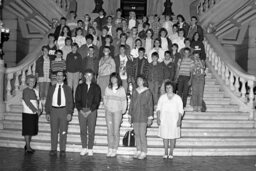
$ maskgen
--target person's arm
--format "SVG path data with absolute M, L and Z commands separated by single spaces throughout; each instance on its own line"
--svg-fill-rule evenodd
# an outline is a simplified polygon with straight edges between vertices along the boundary
M 70 87 L 69 86 L 65 86 L 66 88 L 66 92 L 64 93 L 67 93 L 66 98 L 66 102 L 67 114 L 72 116 L 73 115 L 74 105 L 74 101 L 72 91 Z M 68 121 L 72 119 L 71 118 L 69 119 L 68 120 Z
M 75 93 L 75 105 L 78 111 L 82 110 L 82 84 L 78 85 L 78 86 Z
M 184 111 L 182 99 L 181 100 L 180 96 L 176 96 L 179 98 L 177 98 L 178 104 L 177 102 L 178 107 L 177 105 L 178 109 L 179 115 L 177 123 L 177 126 L 180 127 L 181 125 L 182 116 L 184 115 Z
M 52 98 L 55 86 L 51 86 L 53 87 L 49 87 L 49 89 L 47 95 L 45 106 L 45 109 L 46 115 L 50 115 L 52 103 Z
M 93 111 L 97 110 L 100 104 L 101 98 L 101 91 L 99 86 L 97 85 L 96 84 L 95 89 L 94 96 L 92 104 L 90 110 Z
M 147 124 L 148 126 L 152 125 L 152 124 L 154 117 L 154 109 L 153 100 L 153 96 L 151 92 L 149 91 L 147 94 L 148 97 L 145 99 L 147 99 L 148 111 L 148 120 Z
M 116 65 L 114 60 L 112 58 L 111 60 L 111 67 L 110 71 L 111 73 L 110 74 L 114 72 L 116 72 Z
M 121 88 L 123 89 L 120 89 L 121 93 L 120 91 L 121 98 L 122 107 L 121 105 L 122 108 L 122 113 L 123 115 L 126 111 L 127 107 L 127 98 L 126 93 L 123 87 Z
M 158 101 L 157 106 L 156 112 L 157 110 L 156 114 L 157 112 L 157 124 L 160 125 L 161 123 L 160 114 L 161 116 L 161 109 L 162 101 L 162 97 L 161 95 Z

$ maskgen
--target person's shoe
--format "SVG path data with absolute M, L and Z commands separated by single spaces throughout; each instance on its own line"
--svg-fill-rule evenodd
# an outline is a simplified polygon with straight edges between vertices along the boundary
M 27 146 L 25 145 L 24 147 L 24 151 L 26 151 L 27 150 Z
M 171 155 L 170 154 L 169 159 L 173 159 L 173 155 Z
M 147 157 L 145 152 L 142 152 L 138 158 L 140 160 L 146 159 L 146 157 Z
M 57 155 L 57 151 L 55 150 L 51 150 L 49 153 L 50 156 L 56 156 Z
M 163 155 L 163 159 L 167 159 L 168 157 L 168 155 Z
M 116 157 L 117 153 L 116 155 L 117 151 L 118 150 L 114 149 L 113 148 L 112 153 L 110 157 Z
M 138 158 L 141 154 L 141 151 L 137 151 L 134 155 L 133 158 L 138 159 Z
M 88 151 L 88 156 L 93 156 L 93 150 L 91 149 L 89 150 Z
M 60 151 L 60 157 L 65 157 L 66 156 L 66 152 L 64 151 Z
M 88 153 L 87 148 L 82 148 L 82 149 L 80 153 L 81 156 L 83 156 L 87 154 Z
M 108 152 L 106 156 L 109 157 L 111 157 L 112 153 L 112 149 L 108 149 Z

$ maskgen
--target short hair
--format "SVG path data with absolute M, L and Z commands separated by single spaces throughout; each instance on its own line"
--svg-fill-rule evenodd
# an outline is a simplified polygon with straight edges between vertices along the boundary
M 151 36 L 152 34 L 151 38 L 153 38 L 154 34 L 154 31 L 151 29 L 149 29 L 145 32 L 148 33 L 146 32 L 151 32 Z
M 83 32 L 83 29 L 79 27 L 75 29 L 77 30 L 75 31 L 76 33 L 76 35 L 79 30 L 82 32 Z
M 193 19 L 193 18 L 197 20 L 199 19 L 195 16 L 192 16 L 191 19 Z
M 72 43 L 72 47 L 74 47 L 74 46 L 78 48 L 79 48 L 78 44 L 76 43 Z
M 66 37 L 65 40 L 65 45 L 67 41 L 70 40 L 72 45 L 72 39 L 70 37 Z
M 159 32 L 158 33 L 158 37 L 161 37 L 161 32 L 164 31 L 166 35 L 165 37 L 167 37 L 168 33 L 168 31 L 164 28 L 160 28 Z
M 84 75 L 87 75 L 85 74 L 89 73 L 93 75 L 95 74 L 93 70 L 91 69 L 87 69 L 84 71 Z
M 109 83 L 108 87 L 112 89 L 113 88 L 113 84 L 112 84 L 111 80 L 114 76 L 117 80 L 117 89 L 119 89 L 122 85 L 122 81 L 119 74 L 120 73 L 115 72 L 111 73 L 111 74 L 109 78 Z
M 191 49 L 187 47 L 185 47 L 184 50 L 184 52 L 187 51 L 191 52 Z
M 113 41 L 113 39 L 111 35 L 106 35 L 105 40 L 105 42 L 107 38 L 110 39 L 110 43 L 114 42 Z
M 123 32 L 123 29 L 121 27 L 117 27 L 119 28 L 116 28 L 116 32 L 120 31 Z
M 148 87 L 148 82 L 145 76 L 143 75 L 138 75 L 136 79 L 136 82 L 140 77 L 143 81 L 143 85 L 144 87 Z
M 103 50 L 104 49 L 108 49 L 110 52 L 111 50 L 109 46 L 104 46 Z
M 140 42 L 142 45 L 142 40 L 139 38 L 138 37 L 135 41 L 135 45 L 137 41 L 141 41 Z
M 181 18 L 183 23 L 185 20 L 184 16 L 180 14 L 176 16 L 178 17 L 176 18 Z
M 45 48 L 46 49 L 49 51 L 49 47 L 45 45 L 44 46 L 43 45 L 41 49 L 43 52 Z
M 171 27 L 176 27 L 178 29 L 179 28 L 177 24 L 175 24 Z
M 164 85 L 165 91 L 166 93 L 166 90 L 167 86 L 171 85 L 173 89 L 173 93 L 174 91 L 174 86 L 172 82 L 170 81 L 166 81 Z
M 59 71 L 52 72 L 52 74 L 57 75 L 60 71 L 63 75 L 63 77 L 66 77 L 66 72 L 62 70 L 57 70 Z
M 178 32 L 183 31 L 181 32 L 185 33 L 185 30 L 182 28 L 181 27 L 178 31 Z
M 157 52 L 153 52 L 151 55 L 151 57 L 155 56 L 155 57 L 159 58 L 159 54 Z
M 108 18 L 107 19 L 111 18 L 113 21 L 113 17 L 110 15 L 106 17 Z
M 54 33 L 49 33 L 48 36 L 48 38 L 53 37 L 55 40 L 55 36 Z
M 26 83 L 29 84 L 27 83 L 29 79 L 34 79 L 36 82 L 36 77 L 34 75 L 30 74 L 31 75 L 27 75 L 26 78 Z
M 60 53 L 62 54 L 60 55 L 63 55 L 63 51 L 59 49 L 55 51 L 55 54 Z
M 167 52 L 166 50 L 164 54 L 167 55 L 167 54 L 171 55 L 171 51 L 167 50 Z
M 145 53 L 145 48 L 144 47 L 140 47 L 138 50 L 138 52 L 142 52 Z
M 143 23 L 143 28 L 146 28 L 146 26 L 150 27 L 150 24 L 148 22 L 144 22 L 146 23 Z
M 85 38 L 86 40 L 91 39 L 93 42 L 94 38 L 93 35 L 89 34 L 87 34 Z
M 121 12 L 122 14 L 122 10 L 123 9 L 119 8 L 115 10 L 117 11 L 115 12 Z
M 155 48 L 155 43 L 157 40 L 160 44 L 159 47 L 161 47 L 161 39 L 160 38 L 156 38 L 154 41 L 154 46 Z
M 61 17 L 60 20 L 64 20 L 67 21 L 66 17 Z
M 185 38 L 184 41 L 184 43 L 188 41 L 191 43 L 191 40 L 189 38 Z
M 175 46 L 178 50 L 179 47 L 177 43 L 173 43 L 172 46 L 173 48 Z
M 105 29 L 107 31 L 109 31 L 109 28 L 107 26 L 103 26 L 102 31 Z
M 126 51 L 126 46 L 124 45 L 120 45 L 119 49 L 122 48 L 124 48 Z
M 94 46 L 90 46 L 89 49 L 91 49 L 95 50 Z
M 77 23 L 82 22 L 83 24 L 83 20 L 79 19 L 78 21 L 77 19 Z
M 84 18 L 85 17 L 86 17 L 90 18 L 87 20 L 91 21 L 91 18 L 89 14 L 85 14 Z
M 127 40 L 127 34 L 125 33 L 121 33 L 120 36 L 120 38 L 124 36 Z

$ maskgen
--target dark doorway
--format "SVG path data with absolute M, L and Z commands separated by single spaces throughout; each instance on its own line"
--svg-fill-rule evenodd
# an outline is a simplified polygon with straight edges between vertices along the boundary
M 126 19 L 129 15 L 129 11 L 135 11 L 137 17 L 139 17 L 146 16 L 147 14 L 147 0 L 121 0 L 121 9 L 123 10 L 123 14 Z

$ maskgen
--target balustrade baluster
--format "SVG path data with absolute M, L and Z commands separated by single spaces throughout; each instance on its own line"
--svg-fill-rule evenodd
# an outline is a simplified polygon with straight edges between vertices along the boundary
M 6 96 L 7 94 L 7 100 L 9 100 L 12 95 L 11 94 L 12 89 L 11 85 L 11 81 L 13 78 L 13 73 L 11 73 L 7 75 L 7 85 L 6 89 L 7 91 Z
M 248 106 L 249 104 L 250 109 L 254 109 L 254 91 L 253 90 L 254 86 L 254 82 L 252 81 L 248 81 L 249 93 L 249 101 Z
M 230 81 L 229 83 L 229 70 L 227 66 L 225 66 L 225 81 L 226 85 L 229 85 Z
M 241 96 L 241 92 L 239 91 L 240 85 L 240 81 L 239 76 L 235 74 L 235 92 L 236 96 L 240 97 Z
M 204 12 L 203 1 L 201 1 L 200 4 L 200 14 L 201 16 Z
M 241 77 L 240 76 L 241 85 L 242 83 L 241 88 L 241 99 L 243 102 L 247 102 L 246 93 L 246 83 L 245 79 L 244 79 Z
M 230 71 L 230 78 L 229 79 L 230 83 L 230 87 L 231 91 L 234 91 L 235 90 L 234 83 L 234 75 L 232 71 Z
M 32 74 L 32 70 L 30 65 L 27 70 L 28 70 L 27 73 L 27 75 L 31 75 Z
M 25 68 L 22 72 L 21 80 L 21 84 L 22 90 L 26 85 L 26 71 Z
M 36 73 L 35 74 L 36 66 L 36 61 L 34 61 L 34 63 L 32 65 L 32 74 L 35 75 Z
M 225 81 L 225 63 L 223 62 L 221 62 L 222 68 L 221 66 L 222 72 L 221 76 L 223 81 Z
M 14 96 L 15 96 L 19 90 L 20 86 L 19 77 L 21 73 L 21 71 L 17 72 L 16 72 L 15 76 L 15 80 L 14 87 L 15 85 Z
M 206 13 L 209 9 L 209 5 L 208 0 L 205 0 L 204 5 L 204 10 Z

